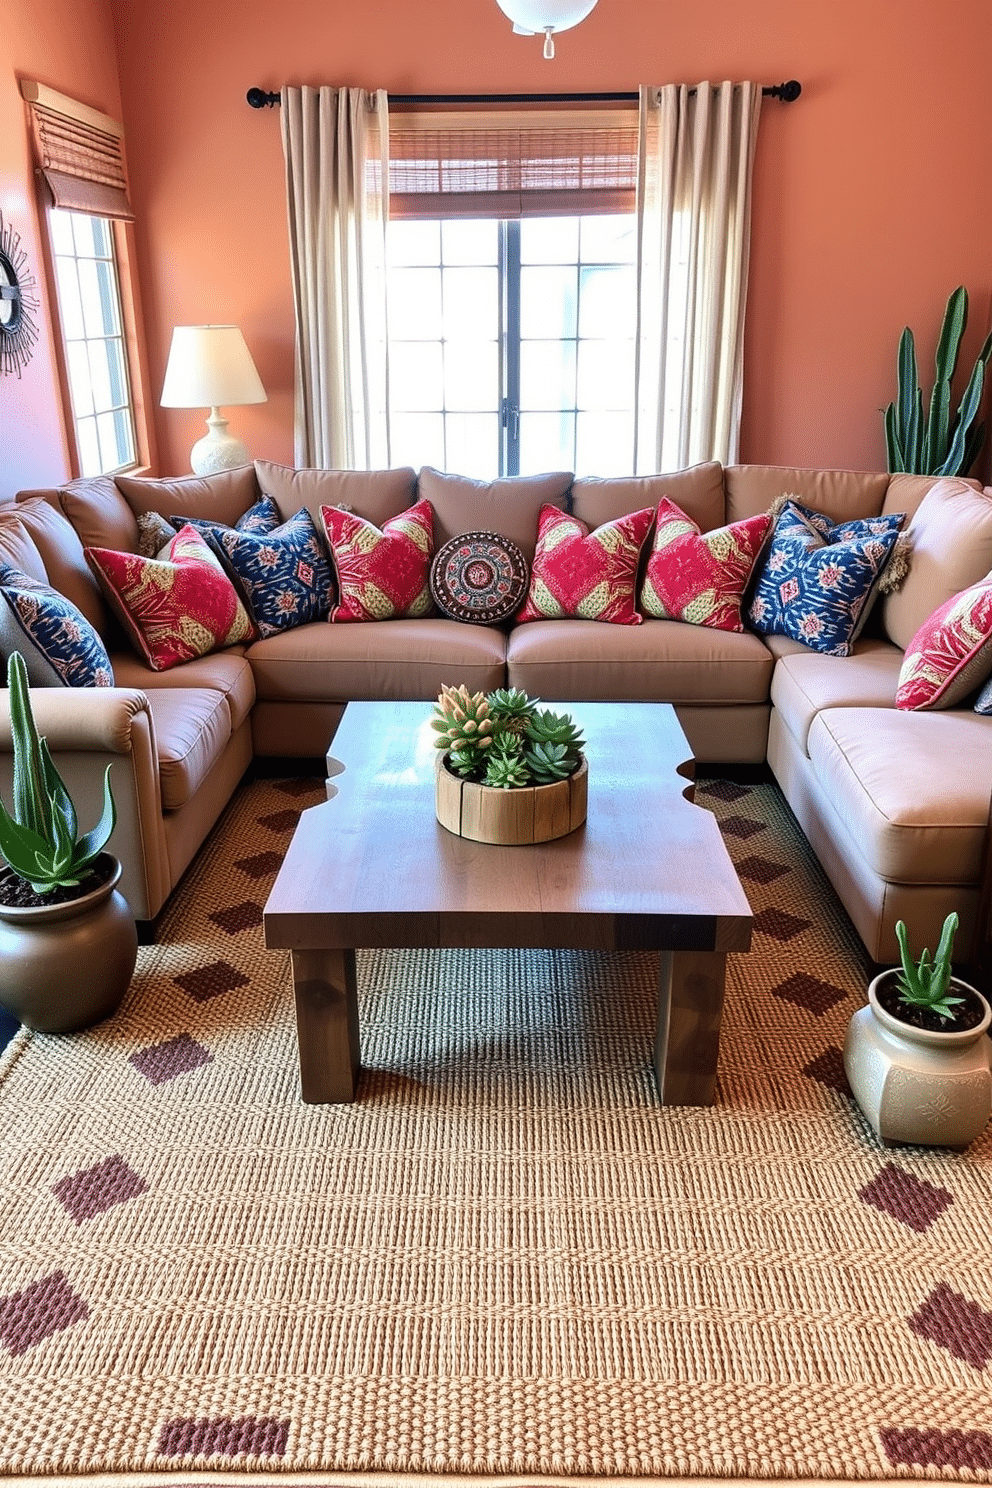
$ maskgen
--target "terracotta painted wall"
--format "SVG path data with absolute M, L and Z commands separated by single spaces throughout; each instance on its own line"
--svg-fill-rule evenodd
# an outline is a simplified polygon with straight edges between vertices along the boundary
M 992 133 L 992 95 L 987 85 L 992 6 L 980 0 L 698 0 L 678 7 L 655 0 L 602 0 L 583 25 L 559 38 L 557 60 L 544 63 L 538 42 L 515 37 L 493 0 L 211 0 L 109 0 L 115 19 L 122 104 L 139 226 L 138 249 L 152 388 L 160 388 L 173 324 L 228 319 L 241 324 L 269 394 L 268 404 L 238 410 L 231 420 L 256 455 L 292 460 L 292 319 L 278 114 L 250 111 L 243 98 L 249 85 L 277 88 L 283 81 L 349 83 L 400 91 L 631 90 L 641 81 L 798 77 L 804 96 L 792 107 L 766 102 L 757 157 L 742 456 L 750 461 L 882 468 L 885 454 L 879 411 L 893 393 L 896 342 L 903 324 L 912 324 L 928 364 L 946 295 L 960 282 L 972 293 L 972 316 L 963 356 L 970 363 L 990 319 L 992 212 L 987 143 Z M 62 57 L 60 17 L 101 15 L 98 0 L 15 0 L 48 21 L 15 25 L 20 65 L 112 112 L 109 49 L 95 48 L 105 72 L 84 88 L 75 24 L 71 61 Z M 198 412 L 155 410 L 162 470 L 181 471 L 203 423 Z M 48 68 L 29 56 L 45 34 Z M 14 190 L 25 190 L 24 162 L 14 162 Z M 17 122 L 4 96 L 3 133 Z M 23 469 L 43 463 L 20 452 Z
M 41 249 L 41 224 L 34 184 L 26 110 L 18 83 L 22 76 L 44 83 L 116 118 L 121 116 L 117 61 L 111 15 L 107 0 L 0 0 L 0 212 L 15 226 L 38 284 L 40 336 L 33 356 L 18 379 L 14 374 L 0 378 L 0 499 L 10 499 L 19 489 L 52 483 L 70 476 L 57 377 L 51 317 Z

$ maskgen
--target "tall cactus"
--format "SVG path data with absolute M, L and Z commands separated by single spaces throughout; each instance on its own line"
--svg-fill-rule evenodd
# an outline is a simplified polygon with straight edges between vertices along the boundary
M 68 791 L 53 762 L 46 740 L 38 736 L 30 701 L 26 664 L 17 650 L 8 658 L 8 687 L 14 762 L 11 815 L 0 799 L 0 854 L 17 876 L 27 881 L 38 895 L 76 885 L 106 844 L 116 823 L 116 812 L 109 781 L 109 764 L 104 777 L 104 804 L 101 818 L 92 831 L 78 839 L 76 813 Z
M 984 341 L 969 378 L 953 421 L 951 417 L 951 388 L 968 313 L 968 296 L 962 285 L 951 294 L 946 306 L 935 356 L 935 380 L 925 418 L 913 332 L 906 326 L 899 341 L 897 365 L 897 397 L 884 411 L 888 470 L 937 475 L 966 474 L 980 451 L 985 435 L 985 423 L 976 423 L 984 391 L 985 370 L 992 353 L 992 333 Z

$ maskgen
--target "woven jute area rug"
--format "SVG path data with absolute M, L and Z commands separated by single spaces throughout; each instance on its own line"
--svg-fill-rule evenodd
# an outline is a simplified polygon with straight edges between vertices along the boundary
M 119 1015 L 82 1036 L 19 1034 L 0 1058 L 0 1476 L 144 1482 L 412 1483 L 440 1474 L 511 1485 L 602 1479 L 992 1480 L 992 1130 L 965 1152 L 881 1147 L 847 1092 L 840 1053 L 848 1020 L 863 1000 L 867 965 L 853 932 L 773 786 L 704 781 L 696 799 L 717 814 L 756 914 L 754 951 L 731 959 L 717 1102 L 711 1109 L 661 1109 L 649 1063 L 657 990 L 650 957 L 564 952 L 379 952 L 360 955 L 364 1071 L 355 1105 L 307 1107 L 299 1099 L 295 1022 L 286 956 L 264 950 L 261 908 L 300 810 L 321 799 L 320 782 L 285 779 L 244 786 L 174 898 Z

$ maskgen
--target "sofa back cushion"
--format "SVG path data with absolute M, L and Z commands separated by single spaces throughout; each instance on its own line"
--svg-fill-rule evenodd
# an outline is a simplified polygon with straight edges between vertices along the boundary
M 41 560 L 42 573 L 37 572 L 38 564 L 20 561 L 15 564 L 33 577 L 39 577 L 70 600 L 105 640 L 113 636 L 114 626 L 97 584 L 87 565 L 82 544 L 70 521 L 45 497 L 31 497 L 18 501 L 13 511 Z
M 192 475 L 165 479 L 156 479 L 118 475 L 114 479 L 134 518 L 145 512 L 154 511 L 166 516 L 195 517 L 209 519 L 232 526 L 242 514 L 258 501 L 260 493 L 253 465 L 246 465 L 207 476 Z M 129 550 L 135 551 L 137 535 L 135 522 L 135 539 Z
M 302 507 L 306 507 L 318 529 L 322 531 L 321 507 L 343 507 L 379 527 L 411 506 L 416 498 L 416 472 L 410 467 L 374 471 L 309 469 L 296 469 L 257 459 L 254 466 L 260 491 L 276 500 L 283 521 L 287 521 Z
M 573 475 L 569 472 L 558 472 L 522 477 L 506 477 L 487 482 L 424 467 L 418 477 L 418 498 L 429 500 L 433 509 L 435 547 L 439 548 L 455 537 L 467 532 L 489 532 L 507 537 L 519 548 L 529 565 L 533 560 L 538 534 L 538 524 L 541 508 L 548 505 L 564 510 Z
M 134 514 L 111 476 L 100 476 L 74 481 L 58 490 L 59 507 L 71 523 L 83 547 L 100 546 L 123 551 L 132 551 L 137 547 L 138 533 Z
M 706 462 L 677 472 L 640 477 L 578 478 L 572 484 L 571 513 L 593 528 L 649 506 L 657 507 L 664 498 L 671 501 L 704 532 L 723 526 L 725 522 L 725 500 L 723 468 L 718 462 Z
M 981 580 L 992 568 L 992 492 L 984 491 L 973 483 L 951 477 L 936 481 L 924 496 L 906 528 L 909 545 L 908 572 L 899 589 L 885 597 L 881 608 L 884 627 L 889 638 L 904 651 L 930 615 L 955 595 Z
M 752 465 L 726 466 L 724 473 L 727 502 L 727 522 L 735 522 L 769 509 L 773 502 L 784 494 L 796 496 L 802 504 L 826 516 L 834 523 L 877 515 L 881 512 L 890 479 L 889 474 L 836 470 L 814 470 L 791 467 Z
M 41 553 L 26 527 L 22 518 L 23 506 L 5 502 L 0 508 L 0 565 L 19 570 L 40 582 L 47 582 L 48 578 Z
M 884 514 L 899 512 L 905 513 L 907 526 L 924 498 L 941 477 L 898 472 L 891 474 L 882 510 Z M 954 477 L 962 483 L 976 490 L 981 490 L 980 482 Z

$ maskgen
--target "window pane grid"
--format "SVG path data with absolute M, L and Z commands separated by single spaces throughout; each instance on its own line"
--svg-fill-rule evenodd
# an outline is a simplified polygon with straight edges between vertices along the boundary
M 102 218 L 56 210 L 50 214 L 59 306 L 80 469 L 82 476 L 99 474 L 135 463 L 135 438 L 112 225 Z
M 390 376 L 395 458 L 482 477 L 565 469 L 588 475 L 628 474 L 632 466 L 635 297 L 633 216 L 603 216 L 495 221 L 391 222 Z

